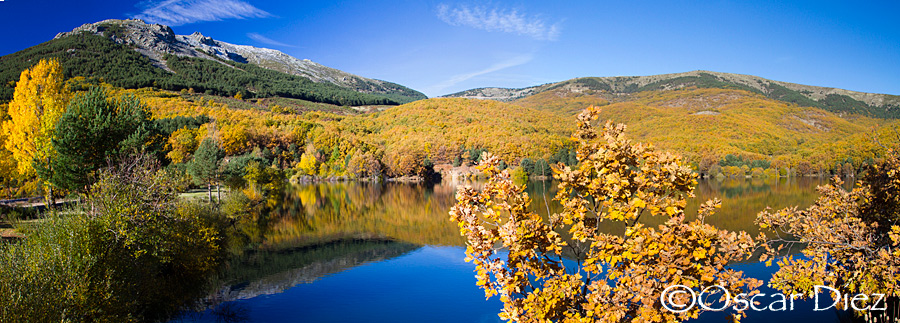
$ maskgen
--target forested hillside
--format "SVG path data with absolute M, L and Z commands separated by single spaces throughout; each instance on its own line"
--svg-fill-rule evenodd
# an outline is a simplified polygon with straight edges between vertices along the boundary
M 488 150 L 504 156 L 512 164 L 524 158 L 546 158 L 567 144 L 573 123 L 566 118 L 549 113 L 500 102 L 465 99 L 429 99 L 389 108 L 382 112 L 364 113 L 345 111 L 341 114 L 318 109 L 286 108 L 268 101 L 253 103 L 233 99 L 213 100 L 203 96 L 182 93 L 176 94 L 143 89 L 139 90 L 117 90 L 118 95 L 129 93 L 137 95 L 149 104 L 156 118 L 191 117 L 205 116 L 214 121 L 215 132 L 211 131 L 212 124 L 193 130 L 176 133 L 169 140 L 172 156 L 189 156 L 203 138 L 211 135 L 217 137 L 228 156 L 237 156 L 262 149 L 276 165 L 286 168 L 294 167 L 302 174 L 324 176 L 367 176 L 376 175 L 399 176 L 424 174 L 432 164 L 464 162 L 471 150 Z
M 613 96 L 607 92 L 595 90 L 575 91 L 561 87 L 512 102 L 521 106 L 545 109 L 563 115 L 571 115 L 590 105 L 603 106 L 600 118 L 628 124 L 628 134 L 641 142 L 651 142 L 663 148 L 681 153 L 702 172 L 707 172 L 712 165 L 729 166 L 726 156 L 740 161 L 735 166 L 758 166 L 788 168 L 803 164 L 806 174 L 829 170 L 839 170 L 849 163 L 857 170 L 863 162 L 875 159 L 880 148 L 871 136 L 877 132 L 886 136 L 897 129 L 898 121 L 873 118 L 852 114 L 840 115 L 818 108 L 785 103 L 747 90 L 691 87 L 675 90 L 652 90 L 637 92 L 623 96 Z
M 390 151 L 419 151 L 421 157 L 430 159 L 436 163 L 451 163 L 467 149 L 482 148 L 504 157 L 511 163 L 517 164 L 522 158 L 533 157 L 543 158 L 566 145 L 574 125 L 573 119 L 542 111 L 489 100 L 455 99 L 428 99 L 392 108 L 378 113 L 356 117 L 351 121 L 368 125 L 367 130 L 376 135 L 372 137 L 373 143 L 384 147 Z
M 66 79 L 78 76 L 86 77 L 97 83 L 104 82 L 123 88 L 157 87 L 161 89 L 178 91 L 182 89 L 222 96 L 233 96 L 239 94 L 246 98 L 278 96 L 346 106 L 373 105 L 393 105 L 408 101 L 396 95 L 382 95 L 359 92 L 328 83 L 317 83 L 303 77 L 266 69 L 250 64 L 218 60 L 213 55 L 207 59 L 169 55 L 164 56 L 165 63 L 173 72 L 155 66 L 150 59 L 127 46 L 116 43 L 105 37 L 86 33 L 79 33 L 47 42 L 0 58 L 0 81 L 4 86 L 0 87 L 0 102 L 10 101 L 19 73 L 41 59 L 57 58 L 63 67 Z
M 130 91 L 146 98 L 159 117 L 207 115 L 214 120 L 223 146 L 229 155 L 241 155 L 258 147 L 280 153 L 282 166 L 304 168 L 302 172 L 312 175 L 373 175 L 401 176 L 421 174 L 434 164 L 456 164 L 477 158 L 477 151 L 487 150 L 498 154 L 511 166 L 518 165 L 526 158 L 532 162 L 566 161 L 567 147 L 571 147 L 569 136 L 575 123 L 573 114 L 590 105 L 602 106 L 601 118 L 626 123 L 631 137 L 684 155 L 698 171 L 737 176 L 737 171 L 750 176 L 753 168 L 802 175 L 855 172 L 878 157 L 880 149 L 871 136 L 878 132 L 884 141 L 899 126 L 896 121 L 858 116 L 842 116 L 817 108 L 795 106 L 744 90 L 686 88 L 681 90 L 647 91 L 630 94 L 625 102 L 610 102 L 602 92 L 548 91 L 510 103 L 487 100 L 461 99 L 428 99 L 369 113 L 352 110 L 330 110 L 312 107 L 308 109 L 273 105 L 274 101 L 207 100 L 202 96 L 186 94 L 174 95 L 144 90 Z M 303 154 L 311 156 L 306 164 L 301 161 Z
M 79 77 L 67 80 L 68 88 L 79 93 L 100 86 L 112 99 L 133 95 L 147 105 L 154 121 L 148 149 L 164 163 L 182 171 L 188 168 L 206 139 L 213 139 L 229 162 L 222 176 L 229 185 L 245 185 L 248 172 L 264 165 L 287 171 L 287 177 L 313 177 L 428 176 L 433 165 L 475 163 L 484 150 L 500 155 L 508 166 L 532 175 L 548 175 L 550 165 L 559 162 L 571 164 L 574 159 L 570 135 L 576 122 L 573 114 L 590 105 L 602 106 L 601 118 L 627 124 L 630 137 L 682 154 L 702 174 L 730 176 L 776 176 L 854 174 L 880 157 L 880 148 L 871 136 L 877 132 L 883 141 L 900 130 L 896 121 L 852 115 L 840 116 L 821 109 L 787 104 L 750 91 L 730 89 L 691 88 L 637 92 L 624 96 L 612 96 L 602 91 L 574 91 L 564 88 L 547 91 L 510 103 L 496 101 L 454 98 L 423 100 L 399 106 L 376 106 L 356 109 L 297 99 L 277 98 L 246 99 L 185 91 L 168 91 L 149 88 L 127 89 Z M 184 59 L 185 64 L 197 63 L 192 59 Z

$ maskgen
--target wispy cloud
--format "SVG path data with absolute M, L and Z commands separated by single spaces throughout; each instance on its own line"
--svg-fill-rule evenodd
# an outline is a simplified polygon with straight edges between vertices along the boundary
M 533 58 L 533 54 L 525 54 L 523 55 L 517 56 L 494 64 L 484 69 L 478 71 L 456 75 L 444 81 L 429 87 L 426 91 L 431 96 L 440 93 L 446 89 L 464 81 L 468 80 L 475 77 L 499 71 L 508 68 L 529 63 Z
M 143 3 L 144 8 L 142 12 L 133 17 L 149 22 L 175 26 L 204 21 L 217 21 L 227 19 L 261 18 L 271 16 L 268 12 L 261 10 L 246 2 L 238 0 L 167 0 L 162 2 L 148 3 Z
M 452 7 L 445 4 L 440 4 L 437 9 L 437 15 L 439 19 L 453 26 L 466 26 L 493 32 L 497 31 L 527 36 L 539 40 L 556 40 L 560 32 L 560 28 L 558 23 L 547 25 L 542 19 L 521 14 L 516 10 L 507 10 L 495 8 L 489 10 L 483 7 L 472 7 L 461 5 Z
M 289 47 L 293 48 L 297 47 L 297 46 L 277 41 L 269 38 L 257 33 L 247 33 L 247 36 L 252 39 L 261 43 L 262 43 L 274 46 L 283 47 Z

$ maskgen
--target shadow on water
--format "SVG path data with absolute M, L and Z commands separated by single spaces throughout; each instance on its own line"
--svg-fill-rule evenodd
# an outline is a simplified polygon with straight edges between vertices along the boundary
M 253 229 L 255 245 L 240 256 L 230 261 L 215 290 L 209 296 L 207 310 L 182 317 L 186 321 L 279 321 L 294 317 L 306 321 L 351 321 L 361 319 L 376 321 L 420 321 L 424 318 L 441 321 L 496 320 L 501 305 L 496 298 L 484 302 L 483 292 L 476 287 L 471 264 L 463 262 L 464 242 L 455 223 L 449 220 L 448 211 L 455 202 L 455 191 L 460 184 L 478 187 L 480 183 L 459 184 L 445 181 L 431 184 L 373 183 L 323 183 L 292 186 L 286 190 L 283 199 L 272 207 L 258 228 Z M 801 178 L 776 180 L 701 180 L 695 190 L 696 198 L 688 201 L 687 214 L 696 214 L 699 203 L 714 198 L 722 199 L 722 208 L 706 221 L 724 229 L 747 232 L 755 236 L 759 231 L 754 223 L 757 213 L 769 207 L 776 209 L 794 206 L 805 208 L 818 197 L 815 187 L 826 182 L 818 179 Z M 556 184 L 548 181 L 528 182 L 527 191 L 532 198 L 532 209 L 542 214 L 560 212 L 560 205 L 552 200 L 556 192 Z M 786 321 L 790 318 L 814 318 L 834 322 L 834 313 L 804 311 L 791 313 L 753 313 L 744 322 Z M 766 280 L 776 268 L 752 262 L 735 266 L 751 276 Z M 371 288 L 376 296 L 353 306 L 351 291 L 363 293 Z M 359 306 L 369 308 L 373 316 L 365 318 L 351 316 L 343 311 L 356 311 Z M 701 316 L 701 322 L 717 321 L 725 318 L 714 313 Z M 647 218 L 646 225 L 662 224 L 662 218 Z M 455 313 L 440 316 L 428 316 L 430 311 Z M 470 313 L 457 313 L 462 301 Z M 603 230 L 619 233 L 624 229 L 611 226 Z M 332 316 L 316 314 L 316 310 L 330 312 Z M 412 284 L 407 281 L 422 279 L 426 283 Z M 378 317 L 381 308 L 393 309 Z M 443 286 L 423 290 L 422 285 Z M 436 304 L 441 297 L 446 297 L 445 304 Z

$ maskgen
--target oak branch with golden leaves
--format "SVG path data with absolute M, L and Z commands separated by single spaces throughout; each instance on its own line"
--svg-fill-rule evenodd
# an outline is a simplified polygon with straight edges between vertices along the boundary
M 849 191 L 843 188 L 843 182 L 836 176 L 832 183 L 818 188 L 821 195 L 813 205 L 806 209 L 788 208 L 776 211 L 763 211 L 758 215 L 757 222 L 760 227 L 769 230 L 768 236 L 763 234 L 758 238 L 766 248 L 760 259 L 770 265 L 776 258 L 779 269 L 769 282 L 770 286 L 786 293 L 799 293 L 811 298 L 816 285 L 830 286 L 851 297 L 858 294 L 872 295 L 877 293 L 886 295 L 888 303 L 874 304 L 874 300 L 857 303 L 857 308 L 874 306 L 881 308 L 888 304 L 888 310 L 877 313 L 857 313 L 871 320 L 874 315 L 894 321 L 900 317 L 897 313 L 900 294 L 900 217 L 900 154 L 889 148 L 884 159 L 869 169 L 864 177 Z M 802 258 L 789 255 L 778 258 L 781 248 L 790 244 L 805 245 Z
M 696 175 L 675 155 L 654 150 L 653 146 L 633 143 L 625 137 L 625 125 L 607 122 L 599 132 L 592 124 L 599 112 L 594 106 L 579 114 L 577 129 L 572 138 L 578 143 L 576 168 L 555 164 L 553 177 L 560 182 L 556 200 L 564 207 L 562 212 L 544 217 L 528 209 L 530 198 L 522 186 L 514 185 L 509 170 L 499 171 L 499 158 L 487 153 L 478 167 L 489 177 L 481 192 L 465 186 L 456 193 L 458 202 L 449 213 L 467 239 L 467 259 L 476 265 L 477 284 L 484 289 L 487 297 L 498 295 L 504 305 L 500 318 L 521 322 L 551 321 L 568 322 L 671 322 L 695 318 L 703 311 L 698 307 L 682 313 L 667 312 L 660 302 L 660 295 L 668 286 L 679 284 L 696 288 L 717 284 L 725 286 L 732 295 L 743 293 L 754 295 L 761 282 L 728 267 L 730 263 L 748 258 L 755 241 L 746 233 L 720 230 L 704 222 L 720 205 L 719 200 L 704 203 L 694 221 L 686 221 L 684 211 L 687 200 L 696 184 Z M 642 216 L 667 217 L 665 223 L 654 228 L 645 226 L 639 221 Z M 617 233 L 602 232 L 601 222 L 621 223 L 625 230 Z M 743 313 L 735 312 L 735 318 L 739 320 Z M 687 299 L 675 299 L 681 303 L 688 303 Z

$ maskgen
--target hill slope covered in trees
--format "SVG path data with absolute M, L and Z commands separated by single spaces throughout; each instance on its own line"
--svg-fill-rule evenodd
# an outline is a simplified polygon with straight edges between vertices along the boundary
M 135 20 L 110 20 L 80 27 L 69 33 L 62 33 L 52 40 L 0 58 L 0 82 L 6 86 L 0 87 L 0 102 L 10 100 L 19 73 L 41 59 L 56 58 L 63 65 L 66 78 L 83 76 L 124 88 L 154 87 L 170 90 L 187 90 L 225 96 L 240 94 L 244 98 L 278 96 L 346 106 L 382 104 L 400 104 L 426 98 L 423 94 L 394 83 L 364 78 L 304 60 L 299 60 L 278 51 L 230 44 L 213 40 L 198 33 L 188 36 L 175 35 L 168 26 L 151 25 Z
M 824 170 L 838 168 L 848 162 L 858 167 L 861 162 L 875 158 L 879 147 L 871 136 L 876 132 L 886 135 L 897 129 L 898 122 L 888 119 L 873 118 L 852 114 L 837 114 L 820 108 L 800 106 L 769 98 L 761 94 L 745 90 L 691 87 L 675 90 L 655 90 L 638 92 L 620 96 L 613 96 L 606 92 L 589 90 L 573 91 L 569 88 L 559 87 L 511 102 L 526 107 L 542 109 L 562 115 L 571 115 L 590 105 L 603 106 L 600 118 L 628 124 L 629 135 L 642 142 L 651 142 L 663 148 L 681 153 L 703 171 L 713 164 L 731 155 L 748 160 L 764 160 L 782 167 L 795 167 L 805 160 L 811 167 Z
M 841 170 L 848 163 L 855 169 L 878 157 L 879 146 L 871 137 L 876 131 L 885 139 L 899 126 L 897 121 L 853 115 L 839 115 L 822 109 L 788 104 L 750 91 L 691 87 L 679 90 L 649 91 L 630 94 L 627 101 L 611 102 L 603 93 L 573 92 L 560 89 L 545 92 L 509 103 L 487 100 L 463 99 L 427 99 L 372 113 L 349 112 L 339 115 L 324 111 L 287 110 L 264 106 L 265 100 L 236 111 L 231 101 L 213 103 L 183 95 L 164 99 L 152 97 L 151 102 L 170 102 L 156 104 L 162 116 L 207 114 L 218 122 L 220 132 L 226 134 L 237 128 L 248 139 L 236 149 L 225 148 L 233 153 L 243 153 L 256 146 L 289 151 L 291 145 L 298 146 L 289 160 L 298 161 L 305 144 L 314 146 L 319 165 L 326 164 L 331 172 L 367 173 L 351 170 L 351 164 L 369 159 L 377 160 L 382 169 L 375 170 L 390 176 L 418 174 L 428 165 L 460 162 L 471 158 L 471 151 L 486 150 L 499 154 L 509 165 L 519 165 L 523 159 L 563 160 L 553 156 L 572 146 L 569 137 L 575 123 L 574 113 L 590 105 L 602 106 L 601 118 L 626 123 L 629 135 L 642 142 L 648 142 L 684 155 L 699 170 L 706 173 L 712 165 L 751 166 L 797 169 L 802 163 L 806 174 Z M 179 108 L 161 108 L 175 103 Z
M 573 120 L 547 112 L 502 102 L 465 99 L 428 99 L 388 108 L 384 111 L 372 113 L 344 111 L 340 114 L 325 110 L 284 108 L 269 101 L 246 102 L 233 99 L 217 100 L 194 94 L 164 92 L 147 89 L 121 90 L 116 95 L 134 94 L 149 104 L 155 118 L 193 117 L 206 116 L 215 123 L 215 133 L 208 124 L 190 135 L 194 144 L 183 147 L 172 144 L 178 156 L 189 155 L 205 136 L 216 136 L 229 156 L 237 156 L 257 149 L 265 149 L 280 167 L 296 167 L 306 174 L 324 176 L 354 175 L 359 176 L 377 175 L 398 176 L 423 174 L 427 165 L 465 161 L 472 151 L 490 150 L 515 163 L 524 158 L 547 158 L 566 145 L 574 124 Z M 303 155 L 309 156 L 312 165 L 301 162 Z

